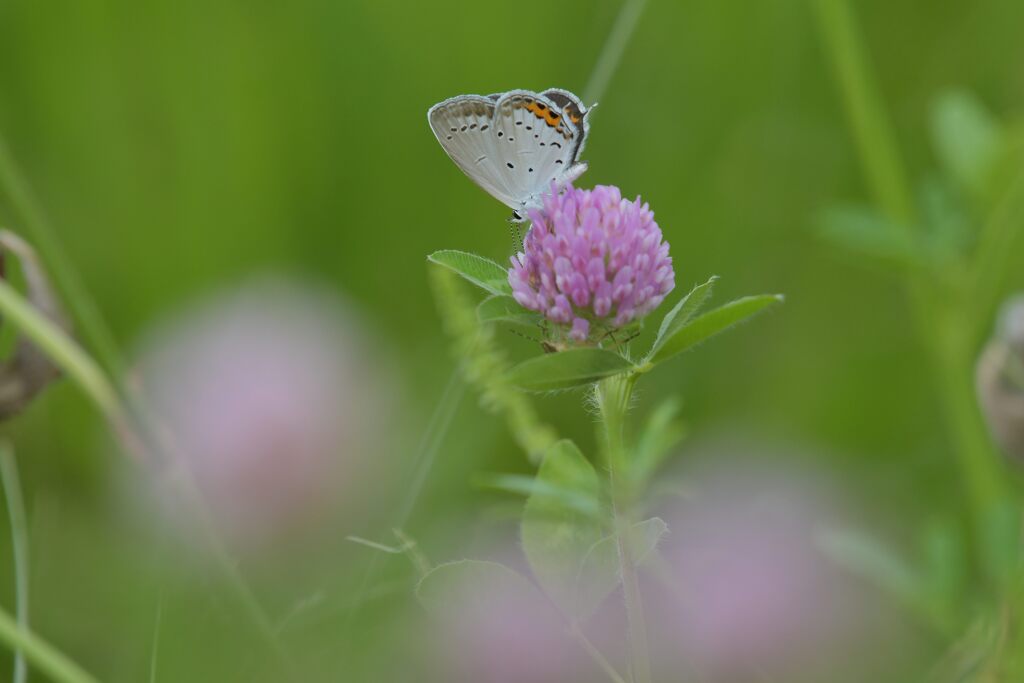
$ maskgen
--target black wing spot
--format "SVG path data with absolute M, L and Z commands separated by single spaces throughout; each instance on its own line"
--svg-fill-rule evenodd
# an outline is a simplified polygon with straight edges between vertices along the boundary
M 556 142 L 552 142 L 551 145 L 553 146 L 557 146 L 560 150 L 562 146 L 560 143 Z
M 555 161 L 556 164 L 563 164 L 563 160 L 560 159 Z
M 529 169 L 528 167 L 528 172 L 532 173 L 534 170 L 531 166 Z
M 546 146 L 546 143 L 542 142 L 541 141 L 540 146 Z
M 527 125 L 526 128 L 528 130 L 533 130 L 533 127 L 531 125 Z
M 507 164 L 506 164 L 508 168 L 513 169 L 515 168 L 513 163 L 511 162 L 507 162 Z
M 503 132 L 501 131 L 498 132 L 498 138 L 503 137 Z
M 470 130 L 476 129 L 477 128 L 477 124 L 476 123 L 469 125 Z
M 516 121 L 516 125 L 519 126 L 519 125 L 523 125 L 523 122 L 521 121 Z
M 489 128 L 489 124 L 485 124 L 479 129 L 482 131 L 484 131 L 488 129 Z
M 451 135 L 447 135 L 446 138 L 448 140 L 450 140 L 454 137 Z
M 457 132 L 457 128 L 455 127 L 453 127 L 449 130 L 452 132 Z
M 463 127 L 462 125 L 461 131 L 464 132 L 467 130 L 468 126 L 464 125 Z

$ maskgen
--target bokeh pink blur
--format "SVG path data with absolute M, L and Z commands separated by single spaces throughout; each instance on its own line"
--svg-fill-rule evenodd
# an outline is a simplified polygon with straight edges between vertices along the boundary
M 210 297 L 157 326 L 149 335 L 138 358 L 138 381 L 157 424 L 166 433 L 171 460 L 160 484 L 188 472 L 201 494 L 214 526 L 229 542 L 240 547 L 257 547 L 293 531 L 313 526 L 340 508 L 357 513 L 371 495 L 376 473 L 371 452 L 381 446 L 381 435 L 393 397 L 392 373 L 378 362 L 380 351 L 369 352 L 368 333 L 359 316 L 338 296 L 315 288 L 268 278 Z M 181 521 L 183 500 L 171 494 L 159 496 L 172 521 Z
M 687 494 L 663 510 L 671 531 L 660 548 L 661 562 L 649 572 L 646 589 L 656 661 L 668 681 L 673 675 L 716 683 L 834 680 L 836 662 L 843 662 L 846 671 L 866 674 L 871 668 L 854 664 L 859 652 L 878 644 L 867 637 L 873 592 L 824 553 L 818 540 L 827 528 L 851 523 L 851 510 L 840 502 L 839 489 L 817 476 L 812 468 L 763 455 L 753 458 L 720 454 L 708 465 L 684 468 L 682 475 Z M 894 628 L 876 632 L 877 637 L 894 638 Z M 752 454 L 764 450 L 754 447 L 745 449 Z M 876 664 L 883 667 L 882 656 L 875 656 Z

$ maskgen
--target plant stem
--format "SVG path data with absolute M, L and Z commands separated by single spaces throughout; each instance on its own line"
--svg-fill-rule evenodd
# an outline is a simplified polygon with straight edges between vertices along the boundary
M 54 364 L 75 381 L 109 419 L 116 424 L 124 424 L 126 416 L 117 393 L 98 364 L 56 324 L 40 313 L 6 281 L 0 280 L 0 313 L 52 360 Z
M 633 34 L 645 7 L 647 0 L 624 0 L 622 7 L 604 44 L 584 91 L 584 101 L 591 107 L 603 96 Z
M 627 683 L 598 649 L 575 624 L 571 627 L 570 632 L 577 641 L 598 667 L 602 669 L 613 683 Z
M 627 617 L 628 640 L 630 656 L 630 667 L 633 683 L 652 683 L 645 621 L 636 564 L 629 538 L 633 492 L 632 483 L 628 475 L 628 464 L 625 443 L 625 423 L 636 375 L 615 375 L 595 385 L 595 397 L 600 413 L 603 428 L 602 433 L 609 476 L 609 486 L 618 554 L 619 568 Z
M 0 441 L 0 475 L 3 485 L 11 529 L 15 574 L 16 615 L 18 627 L 23 630 L 27 630 L 29 626 L 29 553 L 26 517 L 17 464 L 12 446 L 7 441 Z M 24 683 L 27 679 L 27 671 L 24 656 L 19 650 L 15 655 L 13 678 L 13 683 Z
M 969 300 L 959 306 L 945 302 L 932 283 L 916 272 L 908 276 L 908 287 L 914 316 L 921 339 L 928 351 L 967 492 L 972 515 L 977 531 L 981 533 L 991 511 L 1005 496 L 998 460 L 974 402 L 971 377 L 974 331 L 969 329 L 972 317 L 968 309 L 973 303 Z M 846 0 L 815 0 L 825 45 L 831 56 L 868 183 L 876 203 L 893 223 L 913 234 L 916 224 L 913 195 L 882 102 L 871 74 L 853 14 Z
M 20 171 L 4 139 L 0 136 L 0 195 L 6 195 L 12 207 L 20 218 L 20 227 L 38 252 L 44 265 L 53 278 L 62 298 L 66 302 L 73 317 L 107 371 L 116 376 L 120 376 L 123 363 L 113 336 L 98 309 L 64 251 L 59 240 L 34 196 L 29 184 Z
M 0 280 L 0 313 L 49 357 L 53 363 L 75 381 L 103 412 L 118 434 L 145 448 L 161 451 L 149 455 L 165 455 L 156 440 L 148 438 L 151 434 L 150 424 L 137 422 L 144 416 L 139 412 L 131 413 L 99 365 L 54 323 L 42 315 L 5 281 Z M 195 516 L 203 536 L 239 601 L 273 649 L 288 664 L 287 658 L 266 614 L 258 604 L 247 584 L 241 576 L 210 521 L 203 501 L 190 475 L 179 479 L 179 492 L 188 503 L 188 508 Z
M 20 652 L 41 671 L 56 683 L 99 683 L 96 679 L 54 647 L 28 629 L 20 628 L 14 618 L 0 607 L 0 640 L 14 651 Z

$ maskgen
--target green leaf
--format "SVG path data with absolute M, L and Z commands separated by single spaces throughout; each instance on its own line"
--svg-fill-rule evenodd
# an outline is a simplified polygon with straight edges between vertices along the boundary
M 481 473 L 474 478 L 474 483 L 477 487 L 528 497 L 547 498 L 553 503 L 595 519 L 599 517 L 600 508 L 596 499 L 573 490 L 555 485 L 548 481 L 543 481 L 534 476 L 497 473 Z
M 659 363 L 706 340 L 711 337 L 730 328 L 773 305 L 780 303 L 784 300 L 783 295 L 758 295 L 735 300 L 698 317 L 674 333 L 650 359 L 651 363 Z
M 576 585 L 583 559 L 589 550 L 602 536 L 601 526 L 590 516 L 582 514 L 574 508 L 544 494 L 534 494 L 527 500 L 520 529 L 523 549 L 535 578 L 550 598 L 568 614 L 572 611 Z M 571 441 L 563 440 L 553 445 L 545 454 L 536 478 L 543 486 L 570 491 L 598 505 L 599 484 L 597 475 L 592 466 Z
M 480 323 L 505 322 L 530 327 L 536 327 L 542 322 L 542 315 L 525 309 L 511 296 L 495 295 L 487 298 L 477 307 L 477 317 Z
M 681 410 L 681 402 L 674 396 L 661 403 L 648 419 L 637 442 L 631 462 L 631 472 L 634 483 L 642 484 L 647 481 L 686 434 L 686 428 L 678 418 Z
M 612 535 L 604 538 L 593 545 L 586 554 L 581 567 L 577 588 L 577 598 L 575 608 L 575 616 L 585 618 L 594 613 L 619 582 L 620 571 L 618 542 L 616 536 Z M 639 566 L 652 554 L 661 538 L 668 532 L 668 525 L 660 518 L 652 518 L 631 526 L 628 535 L 630 551 L 635 565 Z
M 933 144 L 944 170 L 959 185 L 975 195 L 983 194 L 1003 145 L 1003 136 L 999 124 L 972 93 L 960 90 L 944 92 L 932 107 L 931 128 Z
M 662 321 L 656 338 L 649 355 L 653 355 L 660 349 L 667 339 L 689 322 L 711 295 L 714 283 L 718 280 L 718 276 L 712 276 L 707 282 L 696 286 L 675 305 L 665 316 Z
M 464 615 L 467 603 L 474 605 L 474 609 L 486 610 L 489 603 L 498 608 L 516 600 L 544 600 L 538 590 L 529 580 L 506 566 L 496 562 L 473 560 L 462 560 L 439 565 L 427 573 L 417 585 L 416 594 L 419 601 L 432 616 L 444 620 L 455 621 Z
M 429 261 L 449 269 L 475 285 L 495 295 L 507 295 L 511 293 L 511 288 L 507 281 L 507 270 L 492 260 L 470 253 L 454 250 L 440 250 L 428 256 Z
M 508 382 L 514 386 L 527 391 L 549 391 L 571 388 L 591 384 L 603 378 L 629 371 L 635 367 L 632 363 L 614 352 L 597 348 L 578 348 L 544 355 L 529 359 L 512 368 L 506 376 Z
M 894 223 L 873 208 L 855 205 L 833 207 L 822 212 L 818 219 L 818 230 L 822 237 L 839 246 L 854 252 L 903 265 L 918 265 L 923 261 L 921 251 L 912 236 L 911 231 L 900 225 Z

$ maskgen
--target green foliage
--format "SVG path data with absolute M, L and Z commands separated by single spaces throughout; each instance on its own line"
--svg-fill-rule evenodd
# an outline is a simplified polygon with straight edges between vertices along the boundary
M 526 391 L 540 392 L 575 388 L 592 384 L 601 379 L 633 370 L 635 366 L 628 360 L 609 350 L 588 347 L 571 349 L 532 358 L 517 365 L 510 370 L 506 379 L 512 385 Z
M 700 316 L 672 332 L 657 349 L 652 349 L 647 361 L 655 364 L 660 363 L 744 321 L 766 309 L 782 302 L 784 298 L 780 295 L 757 295 L 735 300 Z
M 957 183 L 959 187 L 975 197 L 983 196 L 992 178 L 992 173 L 1003 149 L 1002 133 L 998 123 L 973 93 L 962 90 L 951 90 L 941 94 L 934 103 L 931 114 L 931 128 L 932 142 L 944 172 Z
M 592 516 L 581 514 L 576 506 L 565 505 L 562 500 L 545 494 L 542 487 L 527 500 L 521 523 L 521 536 L 522 546 L 533 573 L 540 585 L 556 604 L 567 614 L 574 613 L 574 598 L 581 565 L 587 553 L 603 536 L 602 526 Z M 537 480 L 543 486 L 571 492 L 597 505 L 600 487 L 597 475 L 592 466 L 570 440 L 556 442 L 546 453 L 537 474 Z
M 557 438 L 553 429 L 541 421 L 533 405 L 526 396 L 509 384 L 506 375 L 509 363 L 505 355 L 493 342 L 492 330 L 479 322 L 474 305 L 453 272 L 447 269 L 435 269 L 431 276 L 438 308 L 447 329 L 453 340 L 454 354 L 468 383 L 475 385 L 482 395 L 484 405 L 504 417 L 514 438 L 532 462 L 536 462 L 540 456 Z
M 696 286 L 673 307 L 663 319 L 656 338 L 651 350 L 651 355 L 657 353 L 667 340 L 684 327 L 699 310 L 711 295 L 713 286 L 719 277 L 713 275 L 707 282 Z
M 442 620 L 457 621 L 464 613 L 468 600 L 472 600 L 475 609 L 486 610 L 490 603 L 497 609 L 503 609 L 503 601 L 532 597 L 538 592 L 531 582 L 520 574 L 500 563 L 468 559 L 439 565 L 428 572 L 419 582 L 416 588 L 416 595 L 419 601 L 430 614 Z
M 495 295 L 507 295 L 511 293 L 511 289 L 507 281 L 507 271 L 498 264 L 486 258 L 473 254 L 456 250 L 439 250 L 427 256 L 429 261 L 449 269 L 475 285 Z
M 595 519 L 599 518 L 600 506 L 594 497 L 570 488 L 557 485 L 549 481 L 532 476 L 500 473 L 483 473 L 474 477 L 474 482 L 478 487 L 539 500 L 545 499 L 552 504 Z
M 575 614 L 582 619 L 592 615 L 615 588 L 619 581 L 620 565 L 618 538 L 613 534 L 602 539 L 593 545 L 584 557 L 580 570 L 576 589 Z M 626 534 L 629 545 L 629 555 L 636 566 L 641 566 L 649 559 L 660 541 L 669 530 L 667 525 L 661 518 L 652 518 L 631 526 Z
M 681 402 L 675 397 L 670 397 L 662 402 L 649 416 L 640 434 L 629 461 L 630 475 L 634 485 L 642 485 L 649 480 L 686 434 L 686 429 L 679 417 L 681 410 Z
M 502 322 L 528 327 L 536 328 L 543 320 L 542 315 L 525 310 L 512 296 L 494 295 L 483 300 L 477 308 L 477 318 L 483 324 L 487 323 Z

